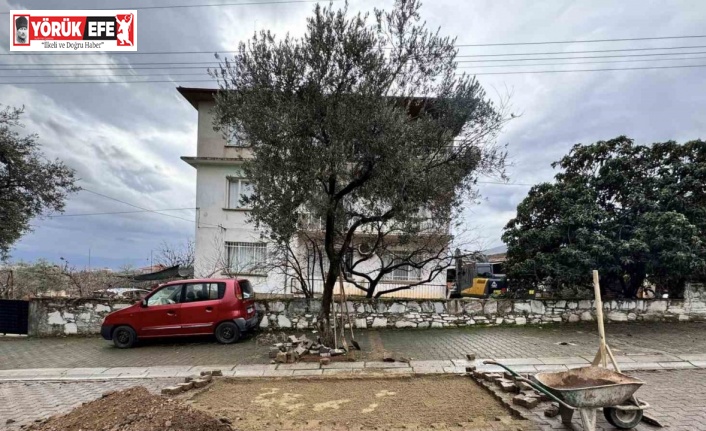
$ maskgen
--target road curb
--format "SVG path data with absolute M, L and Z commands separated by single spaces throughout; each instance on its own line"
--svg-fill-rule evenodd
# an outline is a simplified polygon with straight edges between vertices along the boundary
M 39 382 L 44 381 L 98 381 L 132 379 L 150 379 L 187 377 L 199 373 L 204 370 L 221 370 L 224 377 L 235 378 L 345 375 L 402 374 L 422 375 L 433 374 L 465 374 L 467 365 L 483 372 L 503 372 L 500 367 L 482 364 L 484 359 L 470 361 L 459 359 L 438 361 L 413 361 L 409 363 L 391 363 L 372 361 L 346 363 L 342 362 L 325 365 L 307 363 L 268 365 L 240 365 L 140 367 L 88 368 L 24 369 L 0 370 L 0 382 L 29 381 Z M 498 362 L 506 364 L 516 372 L 529 374 L 547 371 L 559 371 L 588 365 L 588 361 L 582 362 L 574 358 L 542 360 L 535 358 L 514 358 L 506 360 L 494 359 Z M 689 361 L 640 361 L 638 356 L 632 356 L 631 362 L 620 362 L 621 370 L 626 372 L 635 371 L 705 369 L 706 361 L 699 360 Z

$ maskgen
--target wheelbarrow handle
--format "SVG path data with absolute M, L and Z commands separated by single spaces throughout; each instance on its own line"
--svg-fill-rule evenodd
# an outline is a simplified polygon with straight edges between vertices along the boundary
M 560 399 L 540 385 L 537 384 L 529 379 L 523 377 L 504 365 L 495 361 L 489 360 L 484 360 L 482 364 L 492 365 L 496 365 L 501 367 L 509 372 L 517 381 L 521 381 L 527 383 L 531 386 L 536 390 L 549 397 L 554 401 L 567 408 L 571 410 L 576 410 L 576 408 L 566 403 Z

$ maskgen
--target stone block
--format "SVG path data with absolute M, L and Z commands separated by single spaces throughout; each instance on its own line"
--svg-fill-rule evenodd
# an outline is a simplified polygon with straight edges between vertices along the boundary
M 279 351 L 276 355 L 275 360 L 278 363 L 286 363 L 287 361 L 287 354 L 288 353 Z
M 367 322 L 365 318 L 356 318 L 354 322 L 356 328 L 365 329 L 367 328 Z
M 581 313 L 580 318 L 583 321 L 593 321 L 594 319 L 592 313 L 589 311 L 585 311 Z
M 654 314 L 662 313 L 666 312 L 668 305 L 668 301 L 662 300 L 653 300 L 648 302 L 647 303 L 646 312 Z
M 553 404 L 546 409 L 545 408 L 544 415 L 546 417 L 551 418 L 555 417 L 559 415 L 559 406 L 555 404 Z
M 279 315 L 277 318 L 277 323 L 279 328 L 291 328 L 292 326 L 291 322 L 287 317 L 283 315 Z
M 483 312 L 483 301 L 475 299 L 470 299 L 472 300 L 467 300 L 463 302 L 464 313 L 472 316 L 484 313 Z
M 179 383 L 176 385 L 180 387 L 182 391 L 187 391 L 193 388 L 194 386 L 194 382 L 192 381 L 189 382 Z
M 206 386 L 209 382 L 210 381 L 203 378 L 198 378 L 200 379 L 195 379 L 192 381 L 195 388 L 201 388 Z
M 408 301 L 406 305 L 407 307 L 407 311 L 412 312 L 421 312 L 421 307 L 419 303 L 417 302 L 412 301 Z
M 161 390 L 161 394 L 166 395 L 175 395 L 180 393 L 183 391 L 182 387 L 178 386 L 171 386 L 164 388 Z
M 538 300 L 531 300 L 530 302 L 531 310 L 532 314 L 537 314 L 541 315 L 545 313 L 545 307 L 543 302 Z
M 534 397 L 530 397 L 523 395 L 518 395 L 513 398 L 513 404 L 530 409 L 535 408 L 539 403 L 539 399 Z
M 433 302 L 434 306 L 434 312 L 438 314 L 441 314 L 446 312 L 446 306 L 445 302 L 437 301 L 435 301 Z
M 593 309 L 593 301 L 589 300 L 580 300 L 578 303 L 578 308 L 582 310 L 588 310 Z
M 51 325 L 64 325 L 66 322 L 59 311 L 55 311 L 51 313 L 50 312 L 47 316 L 48 318 L 47 322 Z
M 484 313 L 486 316 L 491 315 L 495 315 L 497 312 L 497 301 L 493 300 L 487 300 L 484 305 L 483 308 Z
M 401 303 L 394 303 L 388 308 L 387 312 L 391 314 L 404 314 L 406 311 L 406 305 Z
M 527 314 L 531 313 L 531 307 L 529 302 L 527 301 L 518 301 L 513 304 L 513 310 L 515 314 Z
M 212 370 L 211 375 L 211 376 L 218 377 L 223 376 L 222 370 L 216 369 L 218 370 Z
M 388 324 L 387 318 L 381 318 L 378 317 L 374 318 L 372 325 L 373 328 L 383 328 L 387 327 L 387 322 Z
M 273 301 L 267 303 L 267 308 L 270 312 L 277 313 L 281 313 L 285 311 L 286 307 L 284 303 L 280 301 Z
M 76 334 L 78 333 L 78 329 L 76 323 L 66 323 L 64 326 L 64 333 L 67 335 L 71 335 Z
M 498 315 L 502 316 L 506 316 L 513 313 L 513 306 L 512 301 L 508 300 L 500 300 L 499 302 L 498 300 L 497 311 Z
M 520 325 L 526 325 L 527 323 L 527 319 L 524 317 L 519 317 L 515 319 L 515 324 Z
M 506 380 L 500 382 L 499 385 L 502 391 L 505 392 L 510 393 L 514 393 L 518 392 L 518 389 L 514 382 Z
M 618 311 L 611 311 L 606 316 L 609 321 L 618 322 L 624 322 L 628 320 L 628 318 L 627 313 L 622 312 Z

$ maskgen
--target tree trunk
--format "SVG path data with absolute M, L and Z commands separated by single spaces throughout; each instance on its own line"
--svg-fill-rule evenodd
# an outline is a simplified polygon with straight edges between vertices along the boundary
M 333 301 L 333 292 L 340 270 L 340 262 L 331 262 L 323 289 L 322 303 L 318 318 L 318 325 L 322 342 L 329 347 L 333 347 L 335 334 L 334 333 L 331 320 L 331 313 Z

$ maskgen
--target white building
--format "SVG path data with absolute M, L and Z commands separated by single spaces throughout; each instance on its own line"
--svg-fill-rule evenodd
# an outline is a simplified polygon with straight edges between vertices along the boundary
M 198 111 L 197 156 L 183 156 L 182 160 L 197 169 L 195 254 L 194 277 L 226 277 L 235 275 L 249 278 L 258 292 L 291 293 L 296 290 L 297 285 L 293 277 L 273 272 L 252 269 L 267 258 L 267 245 L 253 225 L 247 222 L 248 210 L 240 206 L 240 197 L 250 192 L 251 187 L 242 170 L 242 162 L 252 155 L 250 149 L 241 143 L 227 140 L 222 132 L 214 130 L 213 121 L 214 95 L 216 90 L 178 87 L 178 92 Z M 383 289 L 413 283 L 427 277 L 422 270 L 400 268 L 385 277 L 386 286 L 378 287 Z M 417 297 L 444 297 L 446 292 L 445 272 L 435 278 L 432 283 L 414 288 Z M 317 291 L 324 285 L 320 278 L 311 283 Z M 357 289 L 350 285 L 346 291 L 352 293 Z

